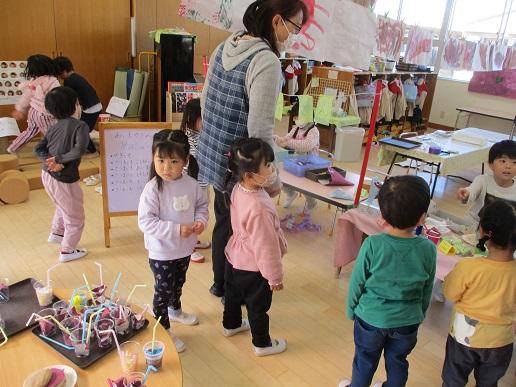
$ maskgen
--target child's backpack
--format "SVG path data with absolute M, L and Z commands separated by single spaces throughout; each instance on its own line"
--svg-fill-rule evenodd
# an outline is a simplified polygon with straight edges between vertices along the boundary
M 420 105 L 416 105 L 414 109 L 413 108 L 412 124 L 417 127 L 421 126 L 423 122 L 423 116 L 422 111 L 419 106 Z

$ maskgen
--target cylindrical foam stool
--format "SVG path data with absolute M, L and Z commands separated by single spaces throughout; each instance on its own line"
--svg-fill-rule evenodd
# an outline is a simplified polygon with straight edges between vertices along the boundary
M 28 199 L 30 190 L 28 181 L 26 177 L 22 172 L 15 170 L 8 170 L 0 174 L 0 201 L 1 201 L 7 204 L 18 204 L 24 202 Z
M 0 173 L 5 172 L 3 171 L 17 169 L 19 164 L 18 163 L 18 157 L 14 155 L 8 154 L 0 154 Z

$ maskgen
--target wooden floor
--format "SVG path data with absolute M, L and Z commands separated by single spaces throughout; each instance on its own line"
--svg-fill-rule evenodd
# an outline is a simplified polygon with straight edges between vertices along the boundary
M 272 336 L 288 339 L 288 349 L 284 354 L 263 358 L 256 358 L 252 353 L 250 334 L 243 334 L 227 339 L 221 333 L 222 306 L 219 299 L 209 294 L 208 289 L 212 282 L 210 251 L 206 251 L 207 261 L 201 264 L 191 264 L 182 300 L 184 310 L 199 314 L 200 325 L 193 327 L 177 326 L 176 333 L 186 342 L 187 350 L 181 355 L 185 386 L 312 386 L 336 386 L 341 377 L 350 376 L 354 349 L 352 323 L 345 318 L 345 300 L 351 267 L 345 268 L 339 279 L 334 279 L 332 263 L 334 241 L 327 232 L 334 214 L 325 204 L 318 204 L 314 220 L 324 226 L 324 232 L 288 234 L 289 252 L 284 258 L 285 276 L 285 289 L 275 294 L 270 315 Z M 97 273 L 94 261 L 103 263 L 105 283 L 112 284 L 119 270 L 123 273 L 120 286 L 122 294 L 127 294 L 134 284 L 147 284 L 147 288 L 136 292 L 134 298 L 138 303 L 150 303 L 152 299 L 152 276 L 147 262 L 142 235 L 137 226 L 136 217 L 116 218 L 112 220 L 112 248 L 104 248 L 101 196 L 91 187 L 83 186 L 87 220 L 81 244 L 91 252 L 85 259 L 64 264 L 55 270 L 53 277 L 56 287 L 73 288 L 82 283 L 82 273 L 86 273 L 91 282 L 95 282 Z M 28 277 L 44 278 L 47 268 L 57 262 L 58 248 L 46 242 L 54 208 L 43 189 L 30 192 L 30 201 L 20 205 L 0 206 L 0 275 L 9 277 L 12 282 Z M 426 319 L 420 329 L 417 346 L 410 357 L 409 386 L 439 386 L 451 305 L 432 303 Z M 436 200 L 444 210 L 460 215 L 465 210 L 454 198 L 455 189 L 466 184 L 459 180 L 440 178 L 437 186 Z M 514 359 L 501 387 L 516 386 Z M 375 377 L 382 379 L 385 375 L 382 362 Z M 350 170 L 358 170 L 358 163 L 342 165 Z M 465 172 L 470 178 L 479 173 L 479 169 Z M 299 198 L 295 203 L 298 209 L 303 205 Z M 211 234 L 211 230 L 202 236 L 206 240 Z M 110 376 L 116 376 L 120 370 L 114 370 Z M 286 214 L 286 210 L 279 208 L 280 215 Z M 396 173 L 406 173 L 401 167 Z M 374 165 L 375 151 L 370 165 Z M 98 385 L 105 385 L 104 379 Z

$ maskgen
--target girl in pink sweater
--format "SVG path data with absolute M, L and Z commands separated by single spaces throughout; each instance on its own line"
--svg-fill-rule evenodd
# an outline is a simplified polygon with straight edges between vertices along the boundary
M 272 200 L 264 189 L 276 181 L 277 173 L 273 163 L 275 156 L 270 145 L 258 138 L 244 138 L 236 141 L 232 146 L 229 157 L 229 171 L 226 181 L 226 185 L 234 175 L 239 179 L 231 194 L 230 214 L 233 233 L 226 247 L 225 251 L 228 262 L 226 269 L 225 302 L 223 317 L 224 335 L 228 337 L 244 331 L 251 330 L 255 356 L 265 356 L 284 352 L 287 345 L 284 339 L 271 340 L 269 333 L 269 318 L 267 314 L 272 302 L 272 293 L 283 289 L 283 274 L 281 258 L 287 252 L 287 244 L 280 226 L 279 218 Z M 246 305 L 249 319 L 242 319 L 241 303 Z
M 11 113 L 12 117 L 19 121 L 23 119 L 27 116 L 27 122 L 28 126 L 26 130 L 19 134 L 6 150 L 10 153 L 16 153 L 20 147 L 27 143 L 40 132 L 46 134 L 48 128 L 58 122 L 46 109 L 44 103 L 46 94 L 55 87 L 59 87 L 60 84 L 56 77 L 56 70 L 52 60 L 47 55 L 31 55 L 27 60 L 27 66 L 24 75 L 27 79 L 27 82 L 23 82 L 19 87 L 23 92 L 19 101 L 15 106 L 15 110 Z

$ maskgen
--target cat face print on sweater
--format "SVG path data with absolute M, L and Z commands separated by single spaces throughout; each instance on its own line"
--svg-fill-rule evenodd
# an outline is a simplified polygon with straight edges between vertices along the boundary
M 186 211 L 190 208 L 191 204 L 189 197 L 186 195 L 183 196 L 173 197 L 173 207 L 175 211 L 180 212 Z

